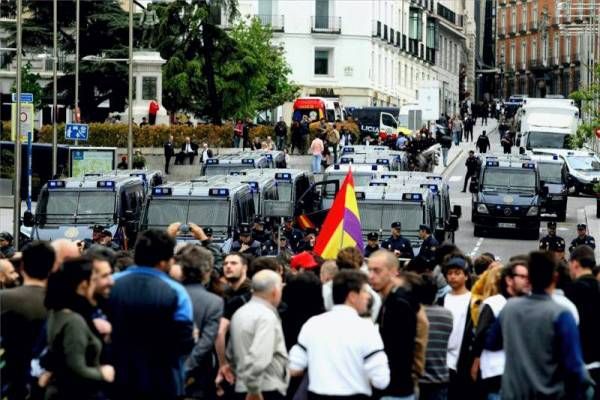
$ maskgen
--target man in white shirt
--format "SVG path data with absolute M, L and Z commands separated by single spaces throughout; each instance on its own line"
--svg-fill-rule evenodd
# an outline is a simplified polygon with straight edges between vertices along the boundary
M 292 347 L 289 357 L 291 374 L 299 376 L 308 368 L 309 380 L 309 398 L 318 400 L 333 396 L 337 399 L 349 398 L 358 399 L 368 399 L 372 394 L 372 387 L 383 389 L 387 387 L 390 381 L 390 371 L 381 336 L 371 321 L 360 317 L 367 309 L 369 298 L 367 287 L 367 277 L 360 271 L 349 270 L 338 272 L 333 281 L 333 291 L 334 306 L 331 311 L 313 317 L 306 322 L 300 331 L 297 344 Z
M 207 143 L 203 143 L 203 149 L 201 155 L 201 161 L 204 165 L 205 164 L 207 160 L 213 157 L 213 153 L 211 149 L 209 148 Z
M 190 166 L 193 163 L 195 157 L 198 153 L 198 145 L 195 143 L 191 141 L 190 137 L 186 137 L 185 139 L 185 143 L 182 145 L 181 149 L 182 161 L 186 159 L 184 158 L 189 158 L 190 162 Z
M 469 279 L 469 267 L 463 254 L 454 254 L 443 265 L 444 275 L 452 291 L 440 299 L 440 304 L 451 312 L 453 317 L 453 328 L 448 342 L 447 365 L 449 369 L 450 379 L 448 394 L 448 400 L 469 398 L 473 383 L 470 376 L 470 371 L 473 361 L 469 349 L 473 340 L 473 325 L 470 312 L 471 293 L 466 286 Z

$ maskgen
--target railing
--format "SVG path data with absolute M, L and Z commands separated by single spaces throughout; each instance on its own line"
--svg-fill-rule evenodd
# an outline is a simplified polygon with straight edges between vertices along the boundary
M 550 65 L 553 67 L 558 67 L 560 65 L 560 61 L 558 56 L 552 56 L 550 59 Z
M 373 29 L 372 36 L 375 37 L 381 37 L 382 35 L 382 25 L 381 21 L 375 21 L 374 19 L 373 24 Z
M 337 34 L 341 33 L 341 17 L 323 16 L 311 16 L 311 32 L 316 33 L 332 33 Z
M 404 34 L 402 34 L 402 39 L 401 50 L 403 51 L 407 51 L 407 36 Z
M 416 39 L 409 39 L 409 48 L 408 52 L 413 55 L 416 56 L 418 56 L 418 50 L 419 52 L 418 44 L 418 40 Z
M 498 36 L 504 37 L 506 34 L 506 29 L 504 25 L 499 25 L 498 28 Z
M 258 14 L 254 16 L 260 21 L 262 26 L 269 27 L 272 31 L 277 32 L 284 32 L 284 15 L 270 15 Z
M 435 60 L 436 50 L 433 48 L 426 47 L 426 61 L 432 64 L 435 64 Z
M 389 42 L 389 43 L 393 45 L 395 40 L 395 30 L 391 28 L 390 27 Z
M 402 39 L 401 41 L 402 36 L 400 32 L 396 32 L 396 39 L 395 46 L 397 47 L 401 47 L 402 43 Z
M 382 40 L 387 41 L 388 39 L 388 26 L 384 24 L 383 27 L 383 35 Z
M 516 24 L 513 24 L 511 23 L 508 28 L 509 34 L 513 35 L 516 34 L 516 30 L 517 30 Z
M 527 31 L 527 22 L 521 22 L 519 25 L 519 31 L 522 33 L 526 33 Z
M 562 55 L 561 58 L 561 64 L 567 66 L 571 64 L 571 55 L 569 54 L 567 55 Z

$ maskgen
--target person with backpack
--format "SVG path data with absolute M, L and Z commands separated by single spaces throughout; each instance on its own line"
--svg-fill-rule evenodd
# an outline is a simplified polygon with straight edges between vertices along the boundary
M 485 154 L 489 148 L 490 149 L 492 148 L 491 147 L 489 139 L 486 134 L 486 130 L 483 130 L 481 135 L 478 138 L 476 142 L 476 147 L 480 153 Z
M 511 154 L 512 143 L 512 139 L 509 132 L 508 134 L 508 132 L 502 136 L 501 142 L 501 146 L 502 146 L 504 151 L 502 152 L 505 154 Z
M 443 162 L 443 167 L 447 167 L 448 152 L 452 145 L 452 137 L 448 134 L 448 130 L 442 127 L 438 127 L 436 131 L 436 138 L 441 147 L 442 156 Z

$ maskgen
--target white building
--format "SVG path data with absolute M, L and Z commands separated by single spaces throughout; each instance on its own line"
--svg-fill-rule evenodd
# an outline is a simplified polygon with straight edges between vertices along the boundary
M 270 24 L 274 32 L 274 41 L 284 48 L 287 60 L 292 70 L 291 79 L 301 86 L 301 96 L 318 95 L 328 97 L 339 97 L 345 106 L 398 106 L 417 101 L 419 82 L 425 80 L 442 80 L 443 86 L 444 110 L 452 114 L 458 107 L 458 84 L 459 66 L 465 46 L 465 37 L 459 24 L 463 20 L 454 7 L 444 7 L 457 14 L 453 25 L 446 16 L 439 16 L 438 0 L 243 0 L 239 0 L 240 14 L 246 18 L 256 16 L 265 24 Z M 287 104 L 283 113 L 287 120 L 291 114 L 291 105 Z M 459 3 L 455 0 L 439 0 L 446 3 Z

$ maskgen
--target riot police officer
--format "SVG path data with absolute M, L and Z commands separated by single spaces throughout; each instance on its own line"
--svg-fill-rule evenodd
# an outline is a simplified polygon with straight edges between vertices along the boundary
M 556 235 L 556 229 L 557 225 L 555 221 L 549 221 L 547 224 L 548 234 L 541 239 L 539 243 L 539 250 L 544 250 L 548 251 L 552 248 L 556 248 L 562 245 L 564 253 L 565 242 L 563 238 Z
M 252 237 L 256 240 L 262 243 L 266 242 L 269 238 L 270 236 L 269 232 L 265 229 L 265 223 L 261 217 L 257 215 L 254 219 L 254 225 L 252 229 Z
M 577 225 L 577 232 L 578 236 L 571 242 L 571 246 L 569 248 L 570 253 L 576 247 L 580 245 L 586 245 L 595 250 L 595 240 L 592 236 L 587 234 L 587 225 L 582 223 Z
M 231 252 L 239 252 L 243 254 L 250 255 L 256 257 L 261 256 L 261 243 L 251 237 L 252 230 L 249 224 L 245 223 L 241 223 L 239 227 L 239 239 L 233 242 L 231 246 Z
M 289 245 L 291 247 L 292 251 L 296 252 L 298 247 L 299 242 L 303 239 L 303 233 L 298 229 L 293 227 L 293 223 L 294 219 L 291 217 L 286 217 L 284 226 L 282 229 L 282 235 L 286 237 Z
M 435 253 L 439 243 L 431 233 L 431 228 L 427 225 L 422 224 L 419 228 L 419 236 L 423 241 L 420 248 L 419 256 L 428 262 L 433 262 L 435 259 Z
M 414 256 L 412 246 L 409 240 L 401 236 L 401 222 L 396 221 L 391 224 L 391 236 L 387 239 L 383 241 L 381 247 L 390 251 L 394 252 L 398 257 L 412 259 Z
M 379 240 L 379 236 L 377 232 L 370 232 L 367 236 L 367 244 L 365 247 L 364 252 L 364 256 L 368 258 L 371 254 L 380 249 Z

